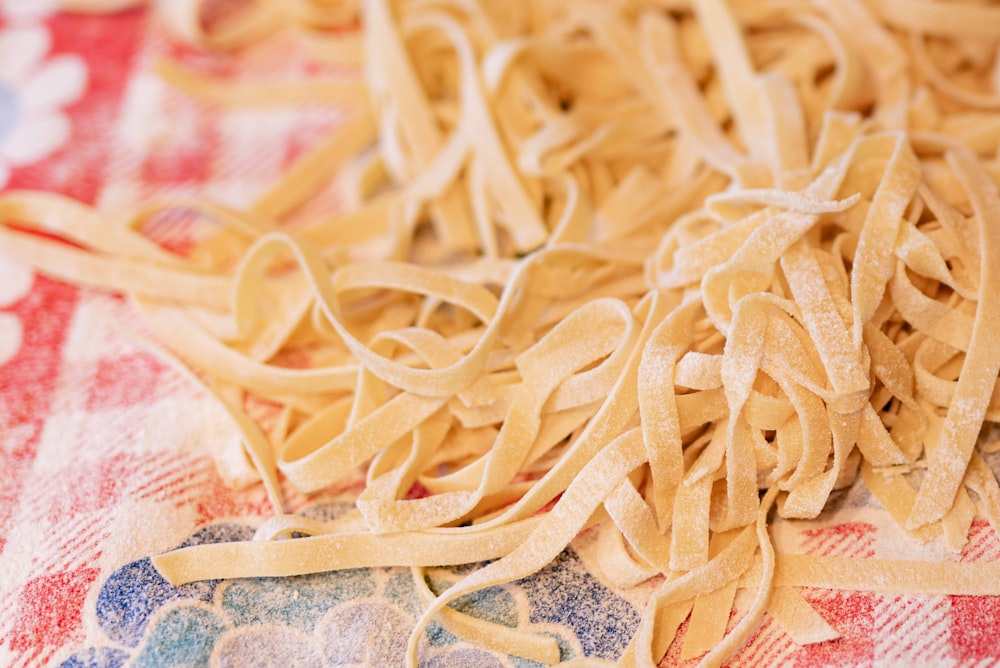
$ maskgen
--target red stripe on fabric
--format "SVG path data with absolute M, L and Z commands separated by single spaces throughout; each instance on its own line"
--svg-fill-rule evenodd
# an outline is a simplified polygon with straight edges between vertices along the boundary
M 201 475 L 186 473 L 182 473 L 170 480 L 166 480 L 155 486 L 151 486 L 140 493 L 136 494 L 136 499 L 166 502 L 174 501 L 176 497 L 191 490 L 204 486 L 205 481 Z
M 196 525 L 200 526 L 225 517 L 244 516 L 269 517 L 273 511 L 263 486 L 259 484 L 245 490 L 234 490 L 226 485 L 212 466 L 207 482 L 203 488 L 203 493 L 194 505 L 197 513 Z
M 1000 596 L 950 596 L 949 600 L 951 605 L 950 621 L 951 635 L 949 642 L 956 664 L 967 664 L 984 657 L 1000 657 L 1000 635 L 997 631 L 997 621 L 1000 617 Z
M 38 666 L 44 666 L 49 665 L 50 660 L 55 653 L 57 648 L 49 646 L 43 649 L 36 658 Z
M 189 475 L 193 474 L 192 461 L 187 455 L 163 453 L 155 459 L 144 463 L 135 471 L 131 491 L 131 495 L 137 498 L 146 498 L 151 488 L 165 483 L 169 484 L 175 482 L 180 475 Z
M 788 635 L 780 631 L 770 646 L 770 651 L 765 657 L 760 665 L 767 666 L 773 666 L 781 664 L 782 657 L 788 654 L 790 649 L 795 645 Z
M 875 527 L 871 524 L 859 522 L 849 522 L 841 524 L 804 531 L 805 539 L 802 544 L 804 551 L 809 554 L 818 554 L 826 556 L 861 557 L 868 557 L 873 556 L 874 552 Z
M 110 152 L 108 126 L 115 122 L 117 108 L 136 47 L 139 27 L 147 15 L 139 10 L 110 16 L 58 15 L 47 22 L 52 35 L 52 54 L 73 53 L 83 58 L 88 68 L 88 89 L 83 99 L 65 110 L 70 116 L 73 129 L 69 144 L 39 163 L 15 170 L 8 185 L 12 188 L 46 188 L 88 202 L 94 201 L 102 183 L 103 167 Z M 31 293 L 21 303 L 5 310 L 21 318 L 24 334 L 23 347 L 15 358 L 0 368 L 0 466 L 4 474 L 0 483 L 0 554 L 4 552 L 11 519 L 21 499 L 24 482 L 36 455 L 40 436 L 55 384 L 68 323 L 78 300 L 78 290 L 38 277 Z
M 41 477 L 36 476 L 34 480 L 37 493 L 27 498 L 22 505 L 22 516 L 33 517 L 46 517 L 50 523 L 56 524 L 81 514 L 94 514 L 119 502 L 121 498 L 132 496 L 136 472 L 159 469 L 164 461 L 168 462 L 183 457 L 166 453 L 143 454 L 118 450 L 102 458 L 68 465 Z M 123 445 L 128 448 L 129 439 L 122 437 Z
M 209 480 L 208 475 L 203 472 L 196 472 L 184 471 L 179 473 L 176 477 L 157 486 L 147 489 L 136 498 L 145 499 L 154 499 L 158 501 L 176 503 L 188 493 L 205 487 Z
M 974 562 L 981 561 L 991 547 L 988 543 L 982 542 L 977 544 L 968 546 L 966 551 L 961 555 L 960 560 L 964 562 Z
M 921 656 L 929 656 L 933 651 L 932 645 L 936 642 L 940 646 L 943 634 L 947 634 L 947 617 L 940 612 L 946 604 L 946 600 L 931 600 L 924 598 L 910 598 L 898 597 L 890 602 L 885 602 L 882 606 L 889 618 L 897 622 L 889 628 L 880 623 L 880 647 L 888 647 L 887 651 L 893 654 L 886 654 L 886 660 L 911 661 Z M 935 629 L 940 629 L 937 635 L 931 635 L 921 648 L 916 645 Z
M 39 665 L 42 664 L 38 661 L 43 651 L 43 647 L 35 647 L 24 659 L 24 664 L 25 668 L 30 668 L 30 666 Z
M 154 187 L 156 191 L 164 192 L 176 187 L 190 184 L 200 186 L 218 179 L 212 164 L 221 147 L 221 138 L 219 129 L 220 115 L 217 109 L 193 99 L 178 88 L 167 86 L 162 97 L 160 112 L 168 123 L 159 129 L 155 139 L 141 158 L 138 174 L 140 181 Z M 151 53 L 143 54 L 155 58 L 172 56 L 172 40 L 162 41 L 150 40 Z M 203 54 L 199 59 L 217 60 Z M 223 61 L 231 60 L 227 58 L 217 58 Z
M 62 572 L 70 571 L 89 566 L 102 554 L 101 543 L 109 534 L 106 521 L 93 524 L 94 518 L 81 518 L 77 525 L 83 525 L 84 529 L 60 542 L 53 540 L 39 546 L 37 552 L 44 557 L 32 565 L 30 573 L 26 574 L 25 581 Z M 62 526 L 49 528 L 50 533 L 58 535 L 71 530 Z M 6 615 L 9 605 L 2 612 Z
M 911 603 L 901 596 L 896 596 L 886 609 L 891 611 L 887 620 L 881 622 L 879 625 L 882 635 L 892 635 L 897 632 L 908 622 L 912 620 L 912 613 L 907 609 L 912 607 Z M 889 624 L 890 621 L 895 623 Z
M 70 565 L 65 559 L 71 554 L 70 550 L 90 543 L 95 545 L 98 541 L 93 538 L 101 534 L 107 523 L 99 516 L 88 515 L 75 518 L 71 524 L 61 524 L 50 527 L 50 539 L 39 551 L 39 555 L 45 555 L 43 560 L 38 561 L 37 569 L 40 575 L 46 571 L 65 570 Z
M 82 640 L 81 620 L 83 604 L 91 583 L 95 581 L 100 573 L 99 568 L 86 567 L 78 569 L 45 575 L 31 580 L 24 586 L 19 595 L 16 616 L 8 645 L 17 654 L 38 656 L 42 647 L 62 647 L 72 641 Z
M 135 453 L 119 451 L 109 456 L 75 465 L 66 467 L 56 475 L 63 484 L 64 493 L 54 498 L 47 513 L 50 523 L 57 524 L 62 518 L 82 514 L 91 514 L 113 506 L 128 493 L 131 478 L 136 470 L 142 470 L 144 455 Z
M 983 560 L 988 553 L 990 561 L 1000 558 L 1000 540 L 988 521 L 979 518 L 974 521 L 969 533 L 968 542 L 960 558 L 962 562 L 973 562 Z
M 836 547 L 837 543 L 843 538 L 832 533 L 823 533 L 811 548 L 812 553 L 828 556 L 834 556 L 835 550 L 831 549 L 831 546 Z
M 745 647 L 738 652 L 732 661 L 737 665 L 757 665 L 761 658 L 762 653 L 766 655 L 766 651 L 776 640 L 773 625 L 770 619 L 765 619 L 761 626 Z
M 874 613 L 879 596 L 861 592 L 828 591 L 807 589 L 802 591 L 808 601 L 822 617 L 830 621 L 841 635 L 840 639 L 805 646 L 790 659 L 793 665 L 808 668 L 831 665 L 869 665 L 875 658 L 875 637 L 876 631 Z
M 950 636 L 950 629 L 946 621 L 942 619 L 920 630 L 919 637 L 926 641 L 916 649 L 912 658 L 916 661 L 940 661 L 944 658 Z
M 157 384 L 166 367 L 151 354 L 142 352 L 99 359 L 94 374 L 89 383 L 86 410 L 90 412 L 150 403 L 157 397 Z
M 85 530 L 60 544 L 56 551 L 52 553 L 48 561 L 48 565 L 44 570 L 65 570 L 74 567 L 87 565 L 93 562 L 103 551 L 101 545 L 110 534 L 108 530 L 109 521 L 101 518 L 85 518 L 91 522 Z
M 19 317 L 24 331 L 22 348 L 7 364 L 0 366 L 0 470 L 3 474 L 0 478 L 0 555 L 4 550 L 11 520 L 22 498 L 23 486 L 35 460 L 44 422 L 50 407 L 61 361 L 60 353 L 73 312 L 77 304 L 79 293 L 76 289 L 39 277 L 30 292 L 24 299 L 4 310 Z

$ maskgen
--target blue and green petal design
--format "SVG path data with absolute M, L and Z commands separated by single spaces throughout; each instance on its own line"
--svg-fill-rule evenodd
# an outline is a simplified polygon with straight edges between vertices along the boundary
M 88 668 L 274 665 L 318 667 L 345 665 L 397 666 L 403 663 L 408 636 L 422 609 L 409 569 L 356 569 L 283 578 L 256 578 L 205 581 L 174 587 L 161 577 L 147 557 L 121 566 L 103 582 L 96 602 L 98 623 L 107 641 L 103 646 L 83 648 L 64 661 L 60 668 Z M 564 660 L 584 655 L 613 660 L 620 655 L 639 622 L 638 611 L 592 576 L 572 549 L 567 549 L 557 560 L 532 577 L 502 586 L 488 588 L 458 599 L 452 606 L 468 615 L 506 626 L 533 629 L 556 638 Z M 521 658 L 503 656 L 467 645 L 435 623 L 429 625 L 421 667 L 425 668 L 513 666 L 517 668 L 532 668 L 539 665 Z M 251 539 L 254 532 L 249 526 L 225 523 L 201 528 L 179 546 Z M 430 588 L 439 591 L 460 578 L 467 568 L 429 571 Z M 303 513 L 318 519 L 330 519 L 344 512 L 343 504 L 317 504 Z

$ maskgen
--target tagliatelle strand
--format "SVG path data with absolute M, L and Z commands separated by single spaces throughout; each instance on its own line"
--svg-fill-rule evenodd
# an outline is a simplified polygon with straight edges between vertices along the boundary
M 302 539 L 211 544 L 211 549 L 183 550 L 165 553 L 155 558 L 155 566 L 175 585 L 210 578 L 286 576 L 368 566 L 435 566 L 478 562 L 499 557 L 522 543 L 538 524 L 537 520 L 528 520 L 509 524 L 494 530 L 463 535 L 451 535 L 433 532 L 379 536 L 365 532 L 320 534 Z
M 451 608 L 446 608 L 439 617 L 439 621 L 448 631 L 488 649 L 511 654 L 546 665 L 556 664 L 560 656 L 560 649 L 555 639 L 537 634 L 528 633 L 500 624 L 463 614 Z M 427 585 L 427 577 L 421 568 L 413 567 L 412 572 L 415 587 L 425 605 L 431 603 L 436 596 Z
M 554 507 L 541 521 L 538 527 L 527 540 L 501 559 L 476 571 L 449 588 L 428 607 L 417 622 L 417 629 L 421 629 L 430 621 L 437 610 L 460 595 L 491 585 L 516 579 L 536 570 L 556 556 L 586 523 L 592 513 L 611 490 L 611 486 L 644 462 L 644 453 L 641 437 L 636 428 L 626 432 L 607 445 L 586 467 L 591 471 L 602 471 L 600 484 L 594 485 L 585 471 L 568 487 Z M 420 636 L 416 633 L 411 636 L 407 651 L 407 664 L 416 667 L 416 639 Z
M 980 273 L 980 292 L 969 347 L 937 446 L 930 452 L 928 473 L 921 486 L 906 525 L 912 530 L 942 517 L 952 503 L 969 462 L 1000 368 L 1000 351 L 992 350 L 987 340 L 1000 325 L 1000 307 L 994 297 L 1000 290 L 1000 271 L 995 254 L 985 251 L 1000 246 L 1000 198 L 996 184 L 988 178 L 967 151 L 951 153 L 949 158 L 967 190 L 980 232 L 980 247 L 983 251 Z

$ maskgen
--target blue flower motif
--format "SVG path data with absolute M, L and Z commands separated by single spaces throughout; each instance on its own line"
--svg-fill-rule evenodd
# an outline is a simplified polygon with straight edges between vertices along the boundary
M 17 121 L 20 111 L 20 105 L 16 91 L 6 85 L 0 84 L 0 142 L 4 138 L 11 134 L 16 127 Z
M 213 658 L 219 666 L 272 666 L 285 665 L 291 668 L 321 668 L 326 665 L 316 648 L 311 636 L 292 628 L 269 625 L 246 626 L 223 635 L 217 643 L 213 653 Z
M 517 585 L 526 593 L 531 604 L 530 623 L 556 623 L 572 629 L 579 640 L 585 655 L 615 661 L 624 650 L 627 641 L 636 631 L 641 617 L 631 604 L 608 589 L 590 574 L 572 549 L 567 549 L 550 564 L 529 578 L 518 581 Z
M 391 573 L 384 587 L 383 596 L 401 610 L 409 614 L 415 619 L 419 617 L 423 610 L 415 589 L 412 576 L 409 571 Z
M 109 638 L 129 647 L 136 647 L 144 635 L 150 616 L 167 602 L 180 599 L 211 601 L 219 581 L 215 580 L 192 583 L 178 587 L 171 586 L 159 573 L 147 557 L 125 565 L 112 573 L 102 587 L 97 599 L 97 613 L 99 625 Z M 184 542 L 181 547 L 211 542 L 225 542 L 252 538 L 252 529 L 243 525 L 220 524 L 201 529 Z
M 323 573 L 286 578 L 250 578 L 230 582 L 222 592 L 221 605 L 236 626 L 267 622 L 290 626 L 311 634 L 316 623 L 324 613 L 344 601 L 372 595 L 375 591 L 375 584 L 368 569 L 342 570 L 332 579 L 328 573 Z
M 450 607 L 464 614 L 494 623 L 516 628 L 519 624 L 518 605 L 508 588 L 496 586 L 483 589 L 461 597 L 451 603 Z M 432 647 L 448 646 L 459 642 L 458 638 L 438 624 L 431 621 L 427 628 L 426 634 Z M 442 591 L 454 581 L 431 577 L 430 583 L 432 591 Z
M 280 661 L 291 666 L 402 665 L 408 637 L 423 608 L 408 569 L 360 569 L 283 578 L 252 578 L 224 581 L 208 581 L 173 587 L 160 576 L 148 558 L 119 567 L 104 583 L 97 598 L 98 622 L 113 646 L 80 650 L 63 663 L 62 668 L 117 668 L 126 664 L 145 667 L 277 665 Z M 552 564 L 530 578 L 515 583 L 483 589 L 454 601 L 452 607 L 466 614 L 509 627 L 532 627 L 557 639 L 564 660 L 584 654 L 607 659 L 618 658 L 640 617 L 630 604 L 604 587 L 589 573 L 574 552 L 568 549 Z M 508 665 L 494 653 L 465 645 L 440 625 L 431 622 L 421 651 L 423 668 L 445 668 L 451 666 L 488 667 Z M 200 529 L 180 546 L 251 539 L 254 531 L 244 525 L 220 524 Z M 438 592 L 476 567 L 472 566 L 430 571 L 428 584 Z M 302 513 L 321 520 L 335 519 L 351 507 L 347 503 L 315 505 Z M 506 660 L 518 668 L 537 668 L 536 662 L 511 656 Z
M 317 627 L 325 666 L 349 665 L 373 665 L 398 666 L 404 663 L 407 640 L 415 620 L 392 605 L 379 601 L 368 600 L 344 605 L 328 614 Z
M 224 620 L 212 610 L 190 605 L 184 605 L 168 610 L 157 619 L 134 665 L 138 668 L 172 668 L 209 666 L 213 649 L 220 636 L 228 629 Z
M 62 663 L 59 668 L 120 668 L 125 665 L 128 658 L 128 653 L 122 650 L 108 647 L 100 648 L 87 648 L 76 653 Z
M 12 169 L 35 163 L 51 155 L 65 144 L 71 133 L 71 121 L 63 109 L 82 98 L 87 86 L 88 72 L 85 61 L 75 54 L 49 55 L 52 44 L 52 34 L 43 24 L 6 25 L 0 31 L 0 51 L 5 55 L 0 68 L 0 188 L 7 185 Z M 36 6 L 45 0 L 30 0 Z
M 423 664 L 423 668 L 504 668 L 504 665 L 498 657 L 481 649 L 463 647 L 449 650 L 433 656 Z

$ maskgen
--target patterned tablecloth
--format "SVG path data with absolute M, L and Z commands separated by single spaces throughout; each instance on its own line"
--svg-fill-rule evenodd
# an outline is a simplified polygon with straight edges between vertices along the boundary
M 182 545 L 248 538 L 270 508 L 260 485 L 236 492 L 223 483 L 209 452 L 234 436 L 197 389 L 135 342 L 143 324 L 125 300 L 40 278 L 10 259 L 0 259 L 0 611 L 0 666 L 114 666 L 263 665 L 398 665 L 420 605 L 408 569 L 359 570 L 294 578 L 203 582 L 173 588 L 154 571 L 148 556 Z M 240 207 L 252 199 L 306 147 L 338 123 L 336 110 L 324 108 L 216 109 L 189 99 L 157 78 L 152 65 L 163 56 L 175 57 L 201 71 L 232 76 L 308 75 L 320 67 L 280 38 L 236 55 L 207 55 L 176 45 L 150 10 L 133 10 L 100 18 L 44 12 L 44 3 L 6 3 L 20 7 L 0 22 L 0 187 L 53 190 L 95 205 L 112 215 L 152 196 L 198 195 Z M 1000 661 L 1000 600 L 996 597 L 926 597 L 811 590 L 805 596 L 843 637 L 832 642 L 799 648 L 767 615 L 753 640 L 731 660 L 733 665 L 981 665 Z M 594 561 L 592 536 L 584 535 L 554 563 L 530 579 L 491 589 L 461 602 L 465 611 L 497 622 L 536 629 L 558 638 L 565 658 L 583 654 L 615 659 L 633 633 L 650 586 L 615 592 Z M 1000 560 L 1000 541 L 986 523 L 977 521 L 964 554 L 909 543 L 860 488 L 837 494 L 835 507 L 813 523 L 774 525 L 775 542 L 786 551 L 839 556 L 977 560 Z M 432 623 L 423 651 L 426 666 L 528 666 L 532 663 L 468 646 Z M 291 509 L 320 519 L 337 516 L 360 479 L 308 499 L 286 488 Z M 159 236 L 168 245 L 184 239 L 184 221 L 163 221 Z M 433 572 L 438 587 L 457 578 L 459 570 Z M 273 419 L 272 406 L 252 406 L 259 420 Z M 335 191 L 311 206 L 336 207 Z M 663 663 L 681 663 L 678 642 Z

